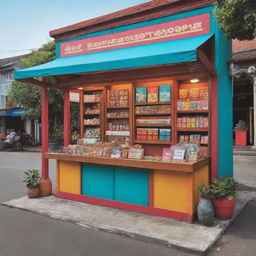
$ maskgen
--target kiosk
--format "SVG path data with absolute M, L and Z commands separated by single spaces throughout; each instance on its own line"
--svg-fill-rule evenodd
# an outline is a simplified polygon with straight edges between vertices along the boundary
M 69 199 L 182 220 L 192 222 L 199 199 L 197 186 L 209 183 L 210 179 L 224 175 L 232 175 L 232 90 L 227 61 L 231 54 L 231 43 L 218 28 L 213 15 L 213 1 L 169 1 L 153 1 L 98 18 L 49 32 L 56 39 L 56 60 L 39 66 L 16 71 L 14 79 L 42 87 L 42 171 L 43 183 L 50 186 L 48 171 L 48 159 L 57 159 L 57 196 Z M 70 145 L 70 111 L 69 92 L 80 92 L 80 137 L 89 142 L 96 142 L 94 147 L 82 148 L 83 152 L 71 154 L 63 153 L 48 153 L 48 117 L 47 88 L 55 88 L 64 91 L 64 147 Z M 182 162 L 176 154 L 176 160 L 163 161 L 171 146 L 180 142 L 197 143 L 204 157 Z M 129 151 L 129 155 L 112 148 L 112 154 L 104 157 L 99 155 L 99 148 L 104 151 L 104 146 L 116 140 L 127 145 L 140 145 L 138 150 Z M 144 151 L 144 159 L 137 154 Z M 103 143 L 98 145 L 95 138 Z

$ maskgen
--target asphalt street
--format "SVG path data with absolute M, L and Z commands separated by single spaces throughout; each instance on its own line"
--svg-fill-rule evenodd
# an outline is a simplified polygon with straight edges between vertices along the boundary
M 82 227 L 71 223 L 53 219 L 36 214 L 4 206 L 0 206 L 0 256 L 25 256 L 34 254 L 38 256 L 42 255 L 59 256 L 99 255 L 124 256 L 129 255 L 188 256 L 193 256 L 197 254 L 186 252 L 156 244 L 136 240 L 122 236 Z M 255 256 L 256 246 L 256 224 L 255 220 L 256 212 L 256 203 L 252 200 L 242 213 L 234 222 L 224 235 L 210 251 L 207 256 Z M 25 195 L 25 188 L 22 182 L 23 176 L 23 172 L 28 169 L 36 168 L 40 168 L 40 163 L 41 157 L 40 153 L 32 153 L 24 152 L 20 153 L 12 152 L 0 152 L 0 202 L 7 201 L 11 199 L 18 198 Z M 53 160 L 50 164 L 50 175 L 54 184 L 55 178 L 55 164 Z

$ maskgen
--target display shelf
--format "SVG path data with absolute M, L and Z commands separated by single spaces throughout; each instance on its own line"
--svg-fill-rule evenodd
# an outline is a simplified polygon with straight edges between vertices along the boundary
M 155 116 L 169 116 L 172 114 L 170 113 L 160 113 L 156 114 L 150 113 L 147 113 L 143 114 L 135 114 L 135 116 L 150 116 L 154 117 Z
M 177 113 L 193 113 L 191 114 L 196 113 L 194 114 L 199 113 L 207 113 L 210 111 L 208 110 L 177 110 Z
M 106 108 L 109 110 L 116 109 L 114 110 L 121 109 L 129 109 L 128 105 L 127 107 L 123 107 L 119 106 L 121 107 L 110 107 Z
M 98 104 L 102 102 L 100 101 L 96 101 L 92 102 L 84 102 L 84 104 Z
M 166 145 L 171 145 L 172 143 L 172 141 L 168 141 L 152 140 L 136 140 L 133 142 L 141 144 L 151 144 Z
M 167 101 L 169 102 L 151 102 L 139 103 L 135 103 L 135 106 L 143 106 L 146 105 L 144 106 L 149 105 L 162 105 L 171 104 L 171 102 Z
M 130 131 L 106 131 L 106 135 L 111 136 L 130 136 Z
M 192 132 L 208 132 L 208 128 L 177 128 L 177 131 L 182 131 L 187 132 L 185 131 Z
M 136 127 L 171 127 L 171 124 L 136 124 Z
M 90 127 L 96 126 L 100 126 L 100 124 L 84 124 L 84 126 L 92 126 Z
M 84 116 L 99 116 L 101 114 L 99 113 L 93 113 L 95 114 L 92 113 L 88 114 L 90 113 L 85 113 Z
M 129 117 L 107 117 L 107 119 L 113 120 L 117 119 L 118 120 L 122 119 L 120 120 L 125 119 L 129 119 Z

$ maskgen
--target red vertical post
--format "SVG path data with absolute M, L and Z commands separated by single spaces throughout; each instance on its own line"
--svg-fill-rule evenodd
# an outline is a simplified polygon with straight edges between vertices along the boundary
M 79 94 L 80 111 L 80 138 L 84 138 L 84 92 L 82 91 L 80 91 Z
M 42 179 L 40 187 L 40 195 L 42 196 L 46 196 L 51 194 L 52 192 L 52 184 L 50 179 L 49 178 L 49 163 L 48 159 L 45 158 L 45 153 L 49 152 L 48 151 L 48 94 L 47 87 L 43 87 L 42 89 L 41 100 L 41 113 L 42 133 Z
M 70 143 L 70 107 L 69 92 L 67 89 L 64 93 L 64 145 L 65 147 L 69 145 Z

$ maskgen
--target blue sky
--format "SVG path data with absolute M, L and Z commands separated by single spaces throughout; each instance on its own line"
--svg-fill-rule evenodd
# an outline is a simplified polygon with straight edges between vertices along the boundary
M 29 52 L 29 49 L 35 49 L 40 47 L 44 43 L 51 39 L 49 36 L 49 31 L 58 28 L 76 23 L 85 20 L 106 14 L 135 5 L 146 2 L 148 0 L 125 0 L 123 1 L 117 0 L 40 0 L 0 0 L 0 59 L 23 54 Z

